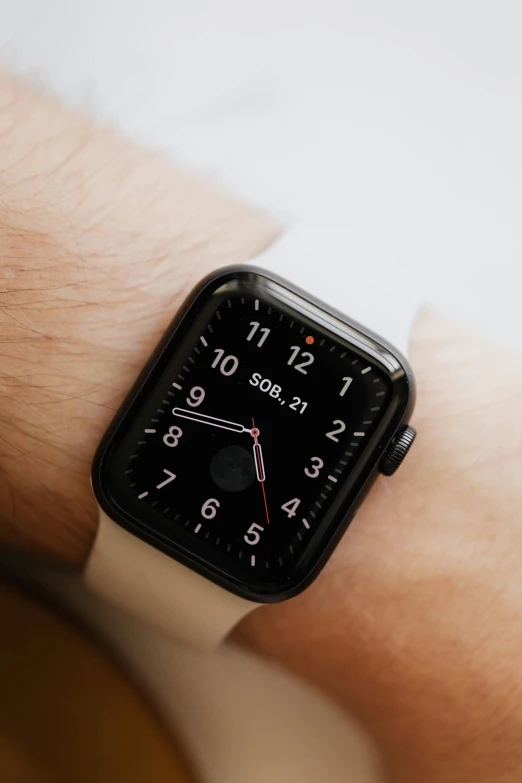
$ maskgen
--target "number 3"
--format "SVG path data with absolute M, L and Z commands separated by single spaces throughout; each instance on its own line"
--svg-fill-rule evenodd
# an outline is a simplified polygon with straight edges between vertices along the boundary
M 318 478 L 321 469 L 324 465 L 324 462 L 318 457 L 312 457 L 311 462 L 317 464 L 312 464 L 312 469 L 306 468 L 305 467 L 304 471 L 307 476 L 311 478 Z

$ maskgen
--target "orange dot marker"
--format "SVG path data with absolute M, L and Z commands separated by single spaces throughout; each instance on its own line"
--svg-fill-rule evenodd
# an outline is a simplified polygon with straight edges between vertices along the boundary
M 309 345 L 313 344 L 315 340 L 315 338 L 311 335 L 310 335 L 305 338 L 305 342 Z

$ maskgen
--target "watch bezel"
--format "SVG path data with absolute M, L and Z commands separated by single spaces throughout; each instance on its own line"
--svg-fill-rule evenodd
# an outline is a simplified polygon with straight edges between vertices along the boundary
M 312 583 L 324 566 L 343 535 L 379 473 L 379 466 L 384 452 L 400 428 L 408 423 L 415 401 L 415 386 L 412 370 L 406 358 L 385 340 L 370 330 L 284 279 L 251 264 L 224 267 L 208 275 L 196 285 L 185 299 L 129 391 L 100 442 L 93 461 L 92 484 L 97 501 L 106 514 L 130 533 L 225 589 L 249 600 L 261 603 L 273 603 L 296 596 Z M 379 435 L 369 455 L 357 462 L 341 489 L 350 486 L 327 531 L 316 545 L 306 574 L 294 580 L 289 580 L 278 590 L 260 590 L 227 575 L 163 537 L 112 503 L 102 477 L 104 461 L 116 433 L 144 391 L 154 373 L 160 359 L 179 333 L 190 314 L 198 310 L 217 287 L 232 280 L 251 280 L 258 275 L 286 292 L 292 307 L 299 301 L 304 308 L 305 315 L 307 306 L 321 317 L 332 323 L 339 323 L 346 330 L 341 336 L 359 350 L 364 350 L 387 371 L 392 384 L 393 396 L 399 395 L 399 399 L 380 424 L 374 436 Z

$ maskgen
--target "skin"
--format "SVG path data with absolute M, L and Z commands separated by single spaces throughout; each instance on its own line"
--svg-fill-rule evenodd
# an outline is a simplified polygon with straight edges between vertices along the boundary
M 322 574 L 305 594 L 284 604 L 263 607 L 245 619 L 235 633 L 236 640 L 276 660 L 313 682 L 359 717 L 379 745 L 391 781 L 433 783 L 519 782 L 522 770 L 522 680 L 519 669 L 522 646 L 522 538 L 520 532 L 522 501 L 522 362 L 518 356 L 461 331 L 430 313 L 422 314 L 413 332 L 411 356 L 418 383 L 418 401 L 413 423 L 421 433 L 408 459 L 393 479 L 380 479 Z M 266 246 L 279 231 L 272 221 L 184 172 L 172 168 L 5 76 L 0 77 L 0 258 L 0 538 L 3 543 L 67 566 L 80 566 L 87 557 L 96 528 L 96 509 L 89 485 L 90 462 L 97 443 L 124 394 L 185 295 L 204 273 L 221 264 L 248 259 Z

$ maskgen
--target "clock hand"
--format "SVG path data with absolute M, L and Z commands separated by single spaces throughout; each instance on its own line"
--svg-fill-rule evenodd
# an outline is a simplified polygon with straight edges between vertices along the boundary
M 259 430 L 255 425 L 254 417 L 252 417 L 252 429 L 250 430 L 251 434 L 254 439 L 254 447 L 253 447 L 257 478 L 261 484 L 263 495 L 267 524 L 270 524 L 269 514 L 266 495 L 265 484 L 265 473 L 264 464 L 261 446 L 258 440 Z
M 246 432 L 251 433 L 251 429 L 245 427 L 239 423 L 233 422 L 186 409 L 175 407 L 172 411 L 173 415 L 201 423 L 241 433 Z

